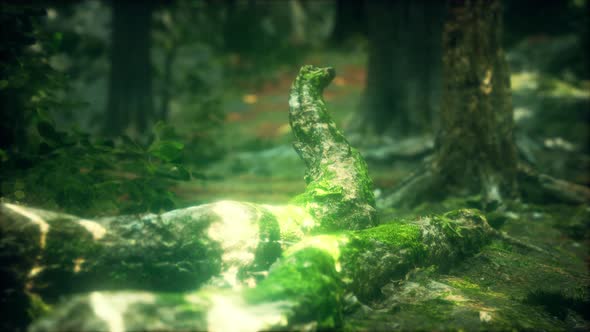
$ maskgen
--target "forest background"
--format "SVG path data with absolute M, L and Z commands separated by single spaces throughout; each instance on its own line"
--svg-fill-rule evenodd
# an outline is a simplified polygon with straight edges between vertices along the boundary
M 335 119 L 368 160 L 377 190 L 388 190 L 409 173 L 432 148 L 437 129 L 441 102 L 442 28 L 445 17 L 445 3 L 429 2 L 265 1 L 166 1 L 146 3 L 86 1 L 30 5 L 3 3 L 2 78 L 0 96 L 2 103 L 2 196 L 35 205 L 89 215 L 158 211 L 230 197 L 252 201 L 280 202 L 303 190 L 303 167 L 290 147 L 291 137 L 287 114 L 288 87 L 301 64 L 333 65 L 338 76 L 325 93 Z M 543 172 L 582 184 L 588 184 L 588 116 L 587 3 L 580 1 L 548 2 L 540 6 L 524 1 L 505 1 L 503 41 L 511 71 L 516 138 Z
M 305 166 L 292 146 L 293 134 L 289 122 L 289 89 L 301 65 L 333 66 L 337 75 L 323 93 L 331 115 L 349 141 L 367 161 L 381 220 L 412 218 L 468 206 L 484 210 L 492 227 L 509 229 L 526 238 L 528 230 L 519 223 L 526 218 L 560 231 L 559 240 L 537 237 L 549 248 L 559 247 L 583 261 L 589 238 L 587 195 L 590 182 L 590 73 L 588 51 L 589 1 L 501 1 L 500 16 L 477 16 L 490 34 L 480 34 L 483 47 L 472 52 L 474 62 L 495 63 L 497 54 L 509 85 L 492 87 L 504 93 L 490 114 L 510 114 L 510 127 L 486 127 L 484 121 L 471 120 L 449 125 L 449 105 L 469 105 L 453 78 L 470 79 L 468 71 L 453 66 L 453 49 L 469 48 L 469 29 L 452 25 L 464 18 L 458 9 L 470 1 L 286 1 L 163 1 L 0 2 L 1 47 L 0 52 L 0 192 L 2 200 L 90 218 L 166 211 L 228 199 L 258 203 L 285 203 L 306 189 Z M 560 294 L 561 303 L 576 311 L 580 301 L 588 305 L 588 295 Z M 434 173 L 440 164 L 449 182 L 439 177 L 424 185 L 415 175 Z M 513 142 L 514 147 L 495 150 L 484 145 L 485 137 Z M 517 162 L 536 171 L 514 181 Z M 468 136 L 454 137 L 451 128 L 458 128 Z M 581 277 L 575 282 L 587 283 L 587 271 Z M 454 187 L 453 196 L 440 190 Z M 561 186 L 539 190 L 546 184 Z M 510 188 L 518 181 L 518 193 Z

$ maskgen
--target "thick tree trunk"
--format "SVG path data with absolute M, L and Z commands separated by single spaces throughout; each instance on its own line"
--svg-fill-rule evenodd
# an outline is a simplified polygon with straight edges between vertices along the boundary
M 103 132 L 110 136 L 118 136 L 128 131 L 133 135 L 141 135 L 145 133 L 154 117 L 152 94 L 150 51 L 151 43 L 151 18 L 153 6 L 149 3 L 130 1 L 112 1 L 112 30 L 111 63 L 108 101 L 105 122 L 103 126 Z
M 352 1 L 342 0 L 337 0 L 335 6 L 336 7 L 335 12 L 334 26 L 331 37 L 331 41 L 336 45 L 341 45 L 350 37 L 355 34 L 366 34 L 367 30 L 366 28 L 367 20 L 365 0 Z
M 517 196 L 517 156 L 513 133 L 513 116 L 510 87 L 509 73 L 501 43 L 501 7 L 499 1 L 476 0 L 472 1 L 452 1 L 443 33 L 443 84 L 440 126 L 435 146 L 435 153 L 430 162 L 398 186 L 393 193 L 384 197 L 383 206 L 415 205 L 422 201 L 454 196 L 481 194 L 483 205 L 500 203 L 506 198 Z
M 489 1 L 454 1 L 450 11 L 450 18 L 445 26 L 443 42 L 444 53 L 443 60 L 443 75 L 444 79 L 443 98 L 435 166 L 448 185 L 475 193 L 481 193 L 483 198 L 488 201 L 501 201 L 503 197 L 513 197 L 516 193 L 516 181 L 517 157 L 513 134 L 513 116 L 509 73 L 504 52 L 501 46 L 501 8 L 499 0 Z
M 398 137 L 421 133 L 433 129 L 433 113 L 440 89 L 439 84 L 441 33 L 444 6 L 442 2 L 433 3 L 426 1 L 383 1 L 367 1 L 367 12 L 370 19 L 368 23 L 369 51 L 367 83 L 364 106 L 359 116 L 361 120 L 358 129 L 368 131 L 378 135 L 385 134 Z
M 443 93 L 440 123 L 434 154 L 426 164 L 400 184 L 380 201 L 380 206 L 411 206 L 427 200 L 437 200 L 452 196 L 481 195 L 482 206 L 493 208 L 508 198 L 522 197 L 530 201 L 546 201 L 578 204 L 590 202 L 590 190 L 586 187 L 566 182 L 538 172 L 518 160 L 513 132 L 513 114 L 510 87 L 510 75 L 501 44 L 502 21 L 501 16 L 502 9 L 499 0 L 483 0 L 467 1 L 453 0 L 444 30 L 443 41 Z

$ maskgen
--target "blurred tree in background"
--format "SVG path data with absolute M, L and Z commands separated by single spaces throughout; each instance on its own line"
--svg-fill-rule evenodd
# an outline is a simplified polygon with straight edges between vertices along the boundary
M 441 39 L 441 31 L 445 5 L 444 2 L 402 0 L 396 1 L 377 0 L 367 2 L 367 13 L 370 18 L 368 26 L 368 76 L 364 103 L 359 116 L 358 129 L 374 134 L 400 137 L 434 131 L 433 123 L 440 93 Z
M 119 136 L 130 130 L 134 138 L 143 135 L 157 116 L 154 111 L 152 93 L 152 67 L 150 54 L 151 42 L 153 2 L 113 1 L 112 6 L 111 41 L 110 60 L 111 60 L 108 96 L 103 132 L 109 136 Z
M 366 38 L 368 21 L 366 8 L 367 4 L 366 0 L 351 1 L 343 0 L 336 0 L 335 5 L 335 10 L 334 27 L 331 36 L 331 40 L 336 47 L 341 46 L 349 41 L 352 37 L 359 36 Z
M 502 202 L 504 198 L 512 198 L 517 194 L 516 185 L 517 156 L 513 132 L 514 127 L 512 101 L 510 87 L 510 74 L 502 41 L 503 24 L 502 17 L 502 7 L 499 0 L 489 1 L 477 0 L 475 1 L 453 1 L 449 20 L 445 24 L 443 39 L 443 75 L 444 79 L 440 129 L 437 139 L 437 151 L 434 163 L 444 187 L 480 194 L 485 202 Z

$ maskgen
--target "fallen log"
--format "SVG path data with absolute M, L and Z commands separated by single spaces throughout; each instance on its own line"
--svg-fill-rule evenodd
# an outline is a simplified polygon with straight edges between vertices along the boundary
M 309 237 L 288 249 L 270 269 L 267 277 L 255 287 L 230 290 L 206 287 L 194 292 L 181 293 L 141 292 L 95 292 L 79 295 L 64 302 L 50 315 L 36 322 L 30 330 L 39 332 L 65 329 L 80 331 L 108 330 L 113 331 L 159 331 L 163 330 L 220 331 L 299 330 L 331 329 L 341 327 L 343 313 L 349 299 L 358 297 L 362 300 L 374 299 L 380 295 L 380 288 L 392 280 L 400 280 L 414 267 L 435 265 L 448 266 L 457 260 L 476 252 L 491 239 L 494 233 L 481 214 L 473 210 L 459 210 L 445 215 L 426 217 L 410 222 L 395 222 L 364 230 Z

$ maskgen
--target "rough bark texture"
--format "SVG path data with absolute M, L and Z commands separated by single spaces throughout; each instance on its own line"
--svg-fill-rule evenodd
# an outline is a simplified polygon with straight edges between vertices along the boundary
M 501 43 L 501 7 L 499 1 L 476 0 L 472 1 L 452 1 L 443 34 L 443 80 L 442 103 L 439 132 L 436 140 L 434 156 L 425 166 L 398 186 L 393 193 L 383 199 L 383 206 L 415 205 L 424 200 L 431 200 L 456 195 L 481 195 L 484 205 L 495 205 L 517 195 L 517 156 L 513 133 L 513 116 L 509 73 Z
M 291 124 L 297 140 L 295 147 L 308 167 L 306 192 L 296 199 L 297 205 L 275 206 L 226 201 L 172 211 L 161 215 L 125 216 L 93 220 L 6 203 L 0 204 L 0 262 L 2 278 L 11 282 L 2 294 L 3 312 L 11 313 L 19 308 L 35 313 L 50 311 L 45 302 L 54 303 L 58 298 L 74 293 L 90 292 L 65 299 L 47 316 L 30 327 L 34 331 L 73 330 L 82 331 L 176 330 L 251 331 L 270 329 L 328 329 L 341 327 L 344 308 L 358 303 L 357 297 L 367 301 L 380 296 L 379 288 L 390 280 L 403 277 L 413 267 L 428 264 L 448 263 L 478 250 L 493 234 L 482 215 L 468 210 L 406 222 L 392 223 L 362 230 L 376 223 L 371 183 L 363 159 L 346 141 L 326 112 L 321 92 L 334 76 L 333 69 L 304 66 L 294 84 L 290 98 Z M 339 230 L 339 233 L 306 237 L 315 230 Z M 24 300 L 6 295 L 24 292 Z
M 498 0 L 490 1 L 476 0 L 474 1 L 454 1 L 450 10 L 450 18 L 444 29 L 443 46 L 444 50 L 443 63 L 443 100 L 435 165 L 447 184 L 481 194 L 485 200 L 494 201 L 516 194 L 516 177 L 517 158 L 513 134 L 513 117 L 509 73 L 501 43 L 501 6 Z
M 290 124 L 295 136 L 294 148 L 306 165 L 307 169 L 305 178 L 307 185 L 305 193 L 295 198 L 294 202 L 305 207 L 309 212 L 321 225 L 321 230 L 363 229 L 376 224 L 376 213 L 372 182 L 368 174 L 367 165 L 357 150 L 351 147 L 328 113 L 322 95 L 324 89 L 335 76 L 334 68 L 319 68 L 311 66 L 303 66 L 292 86 L 289 99 L 290 111 Z
M 483 217 L 475 211 L 460 210 L 440 216 L 427 217 L 408 223 L 390 223 L 371 229 L 310 237 L 288 249 L 280 260 L 271 267 L 267 278 L 261 281 L 256 287 L 237 290 L 224 290 L 207 287 L 195 292 L 174 294 L 146 292 L 95 292 L 77 296 L 59 305 L 51 315 L 35 323 L 31 331 L 49 331 L 66 328 L 81 331 L 116 329 L 120 331 L 143 330 L 147 331 L 162 330 L 256 331 L 274 329 L 300 330 L 305 329 L 328 329 L 341 327 L 343 311 L 346 305 L 355 305 L 357 296 L 366 301 L 380 295 L 380 287 L 392 280 L 401 278 L 413 267 L 442 263 L 444 267 L 457 259 L 476 252 L 491 239 L 493 232 Z

